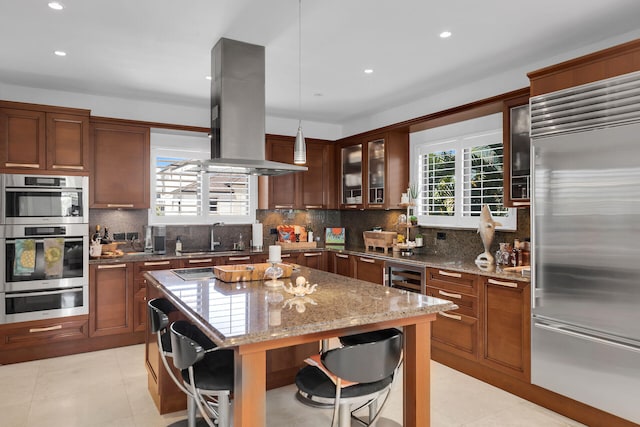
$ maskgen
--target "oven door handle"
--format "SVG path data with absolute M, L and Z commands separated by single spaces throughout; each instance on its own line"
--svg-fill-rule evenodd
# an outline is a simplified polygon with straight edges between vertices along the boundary
M 33 296 L 54 295 L 60 295 L 65 293 L 69 293 L 76 292 L 82 289 L 82 286 L 77 288 L 73 288 L 51 291 L 36 292 L 22 293 L 23 292 L 15 293 L 6 293 L 4 298 L 12 298 L 29 297 Z
M 31 187 L 12 187 L 6 187 L 6 192 L 19 193 L 52 193 L 75 192 L 82 193 L 84 189 L 76 187 L 43 187 L 37 186 Z
M 64 239 L 65 242 L 83 242 L 83 238 L 67 238 L 63 236 L 57 235 L 52 235 L 51 238 L 60 238 Z M 38 239 L 37 238 L 23 237 L 25 238 L 20 238 L 19 239 L 29 240 L 34 240 L 35 243 L 44 243 L 44 241 L 42 238 Z M 15 243 L 15 242 L 18 238 L 6 238 L 6 243 Z

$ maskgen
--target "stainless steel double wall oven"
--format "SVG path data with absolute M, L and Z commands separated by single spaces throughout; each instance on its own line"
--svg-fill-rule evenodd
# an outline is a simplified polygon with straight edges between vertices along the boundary
M 88 313 L 89 274 L 88 269 L 89 250 L 88 227 L 88 177 L 40 175 L 2 174 L 0 178 L 1 197 L 0 202 L 0 246 L 4 253 L 0 258 L 0 323 L 18 322 L 84 314 Z

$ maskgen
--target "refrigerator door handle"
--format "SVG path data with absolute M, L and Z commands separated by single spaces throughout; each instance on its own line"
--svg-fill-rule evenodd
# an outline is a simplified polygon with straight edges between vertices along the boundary
M 615 347 L 640 353 L 640 348 L 635 346 L 601 338 L 583 333 L 570 330 L 565 327 L 558 325 L 550 325 L 536 321 L 534 321 L 534 326 L 537 328 L 546 330 L 590 341 Z

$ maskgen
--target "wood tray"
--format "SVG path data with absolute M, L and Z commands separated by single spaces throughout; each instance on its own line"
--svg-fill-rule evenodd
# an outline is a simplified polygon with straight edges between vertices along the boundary
M 309 249 L 312 249 L 317 247 L 317 242 L 276 242 L 278 243 L 276 244 L 281 246 L 283 250 Z
M 248 264 L 213 266 L 215 276 L 220 280 L 227 282 L 263 280 L 265 279 L 264 275 L 267 268 L 271 267 L 271 263 L 260 263 L 256 264 Z M 283 271 L 283 275 L 280 277 L 290 277 L 292 273 L 292 265 L 283 263 L 279 263 L 278 265 Z

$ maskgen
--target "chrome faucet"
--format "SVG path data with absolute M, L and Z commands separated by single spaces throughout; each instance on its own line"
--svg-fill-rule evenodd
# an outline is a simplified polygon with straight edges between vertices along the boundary
M 221 226 L 225 224 L 222 222 L 216 222 L 211 226 L 210 233 L 210 251 L 215 251 L 216 246 L 220 246 L 222 242 L 216 241 L 215 242 L 214 231 L 214 227 L 219 225 Z

